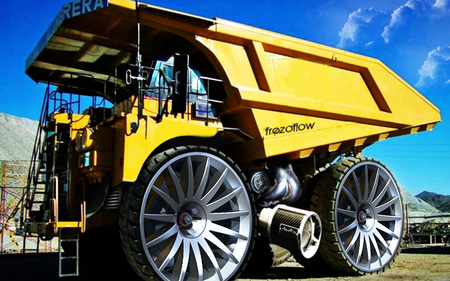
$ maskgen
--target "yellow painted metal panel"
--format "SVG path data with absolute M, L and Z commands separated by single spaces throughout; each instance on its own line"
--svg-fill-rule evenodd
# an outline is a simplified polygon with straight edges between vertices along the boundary
M 74 114 L 70 114 L 71 118 L 69 118 L 69 114 L 67 113 L 62 113 L 54 112 L 56 113 L 52 113 L 51 118 L 55 123 L 56 124 L 71 124 L 71 138 L 73 141 L 76 137 L 78 130 L 85 128 L 89 123 L 90 119 L 90 115 Z
M 430 102 L 418 92 L 394 73 L 388 69 L 382 68 L 377 68 L 372 71 L 372 75 L 377 82 L 382 93 L 389 102 L 395 117 L 395 115 L 403 115 L 407 116 L 411 119 L 410 124 L 412 125 L 423 124 L 440 121 L 440 111 Z
M 146 119 L 141 120 L 141 126 L 146 129 L 139 129 L 137 133 L 125 137 L 124 148 L 123 171 L 124 169 L 123 181 L 127 181 L 131 182 L 135 180 L 147 158 L 153 150 L 166 141 L 178 137 L 186 136 L 209 137 L 215 136 L 217 132 L 217 128 L 213 127 L 203 126 L 175 120 L 165 119 L 157 125 L 150 117 Z M 127 119 L 127 131 L 130 132 L 130 125 L 134 120 L 135 116 L 129 115 Z
M 376 135 L 390 131 L 394 131 L 395 129 L 388 129 L 381 126 L 367 125 L 354 122 L 342 121 L 323 118 L 292 114 L 281 114 L 277 112 L 253 109 L 253 111 L 263 138 L 265 153 L 264 157 L 269 157 L 322 146 L 339 143 L 360 138 L 360 136 L 367 136 Z M 363 143 L 355 143 L 355 147 Z M 331 150 L 333 151 L 337 150 L 335 146 Z
M 379 110 L 360 73 L 352 71 L 332 67 L 328 65 L 299 59 L 291 58 L 275 54 L 270 54 L 270 59 L 275 75 L 280 78 L 276 80 L 278 92 L 281 99 L 284 95 L 290 95 L 334 103 L 339 103 L 350 106 L 365 108 L 369 110 Z
M 217 56 L 217 58 L 227 73 L 227 77 L 232 85 L 237 85 L 254 89 L 258 89 L 258 85 L 254 75 L 248 75 L 253 72 L 251 65 L 244 46 L 217 41 L 202 39 L 203 43 L 209 47 Z
M 56 224 L 56 228 L 82 228 L 83 224 L 80 220 L 80 222 L 76 221 L 58 221 Z
M 114 160 L 117 166 L 123 164 L 123 174 L 121 178 L 114 177 L 115 181 L 125 181 L 130 182 L 135 181 L 145 161 L 151 153 L 159 146 L 165 142 L 174 138 L 187 136 L 204 137 L 212 137 L 217 134 L 218 128 L 222 127 L 221 123 L 212 121 L 210 126 L 205 126 L 203 120 L 196 121 L 190 120 L 190 116 L 184 119 L 179 116 L 176 118 L 172 116 L 164 117 L 161 123 L 157 123 L 152 117 L 157 111 L 157 101 L 153 100 L 146 100 L 144 114 L 149 115 L 140 120 L 139 130 L 135 134 L 130 134 L 131 130 L 131 123 L 137 121 L 136 108 L 133 109 L 134 111 L 126 115 L 124 127 L 126 131 L 121 136 L 124 140 L 117 140 L 121 145 L 123 141 L 123 152 L 115 151 L 115 154 L 120 153 L 123 157 L 123 159 L 118 158 L 116 155 Z M 119 136 L 116 133 L 116 138 Z

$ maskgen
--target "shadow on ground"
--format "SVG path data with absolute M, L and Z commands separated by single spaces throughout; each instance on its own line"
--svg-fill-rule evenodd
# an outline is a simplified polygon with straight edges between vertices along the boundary
M 450 254 L 450 246 L 438 245 L 430 245 L 428 246 L 418 246 L 406 248 L 402 249 L 402 253 L 411 254 Z
M 109 261 L 107 262 L 103 259 L 80 258 L 79 277 L 66 277 L 62 279 L 58 277 L 59 271 L 58 253 L 41 253 L 38 258 L 33 254 L 26 254 L 25 259 L 23 254 L 10 254 L 0 255 L 0 280 L 16 281 L 23 280 L 37 281 L 40 280 L 51 281 L 62 280 L 66 281 L 77 280 L 89 281 L 98 280 L 119 280 L 136 281 L 140 280 L 126 261 Z M 75 268 L 75 262 L 68 260 L 63 262 L 63 272 L 66 273 L 74 272 Z
M 58 278 L 58 253 L 41 253 L 37 262 L 33 255 L 27 255 L 25 261 L 22 254 L 8 254 L 0 255 L 0 280 L 16 281 L 23 280 L 35 281 L 40 280 L 52 281 L 61 280 L 67 281 L 76 280 L 91 281 L 96 280 L 119 280 L 136 281 L 140 280 L 131 268 L 126 260 L 121 258 L 116 258 L 105 260 L 101 253 L 94 253 L 89 257 L 81 257 L 80 262 L 80 277 L 67 277 L 63 279 Z M 257 270 L 247 271 L 242 274 L 239 280 L 284 280 L 295 279 L 327 278 L 343 277 L 336 273 L 323 270 L 312 270 L 304 268 L 293 262 L 288 262 L 279 267 L 265 268 L 260 268 Z M 403 249 L 402 253 L 409 254 L 441 254 L 446 255 L 450 254 L 450 247 L 436 246 L 430 246 L 426 247 L 414 247 Z M 71 266 L 70 270 L 74 269 L 72 262 Z
M 141 280 L 133 271 L 127 262 L 119 260 L 106 262 L 101 259 L 84 258 L 80 258 L 80 273 L 79 277 L 67 277 L 63 279 L 58 278 L 58 253 L 41 253 L 38 262 L 32 255 L 28 254 L 24 262 L 22 254 L 10 254 L 0 255 L 0 280 L 17 281 L 21 280 L 34 281 L 42 280 L 49 281 L 63 281 L 81 280 L 85 281 L 112 280 L 118 280 L 137 281 Z M 277 280 L 319 278 L 330 278 L 337 277 L 338 275 L 309 270 L 298 265 L 292 262 L 288 262 L 279 267 L 263 268 L 257 271 L 245 271 L 239 278 L 239 280 L 259 280 Z M 74 263 L 69 262 L 70 267 L 65 268 L 65 273 L 74 269 Z

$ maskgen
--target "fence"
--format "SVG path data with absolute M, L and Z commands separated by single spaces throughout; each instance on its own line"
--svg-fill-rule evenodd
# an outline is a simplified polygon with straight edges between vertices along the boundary
M 0 161 L 0 226 L 1 230 L 0 237 L 0 254 L 22 252 L 24 241 L 20 231 L 20 219 L 23 197 L 26 191 L 28 171 L 29 170 L 30 160 L 8 160 L 6 161 Z M 43 241 L 38 243 L 40 251 L 55 251 L 53 245 L 57 245 L 57 242 L 47 241 Z M 37 238 L 31 237 L 27 239 L 27 245 L 36 244 Z
M 406 222 L 407 226 L 405 239 L 407 244 L 413 243 L 424 243 L 429 244 L 444 243 L 445 245 L 449 245 L 450 231 L 450 214 L 437 214 L 421 216 L 410 216 L 409 211 L 409 207 L 410 206 L 406 205 Z

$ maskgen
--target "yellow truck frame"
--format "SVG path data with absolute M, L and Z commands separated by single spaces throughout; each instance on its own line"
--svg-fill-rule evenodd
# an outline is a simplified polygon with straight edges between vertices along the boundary
M 440 120 L 439 110 L 379 60 L 218 18 L 209 19 L 127 0 L 77 0 L 63 7 L 26 62 L 26 72 L 34 81 L 48 84 L 31 165 L 23 213 L 24 234 L 50 239 L 58 235 L 63 243 L 68 236 L 114 225 L 118 226 L 123 248 L 132 267 L 145 280 L 234 280 L 248 264 L 249 268 L 272 260 L 270 244 L 288 250 L 302 265 L 328 267 L 349 274 L 362 274 L 384 270 L 401 249 L 404 219 L 400 190 L 392 173 L 381 162 L 361 156 L 363 149 L 375 142 L 397 136 L 432 130 Z

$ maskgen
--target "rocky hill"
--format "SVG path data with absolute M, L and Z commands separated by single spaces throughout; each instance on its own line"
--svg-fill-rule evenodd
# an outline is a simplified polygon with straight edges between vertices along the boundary
M 5 160 L 31 160 L 32 152 L 33 148 L 38 125 L 38 122 L 33 120 L 18 117 L 2 113 L 0 113 L 0 161 Z
M 409 192 L 404 188 L 400 187 L 402 195 L 403 203 L 405 204 L 409 204 L 410 216 L 424 216 L 441 214 L 441 212 L 437 209 L 428 203 L 421 199 L 416 197 Z
M 437 194 L 432 192 L 425 191 L 415 196 L 418 198 L 426 202 L 437 209 L 442 212 L 449 213 L 450 213 L 450 196 Z

